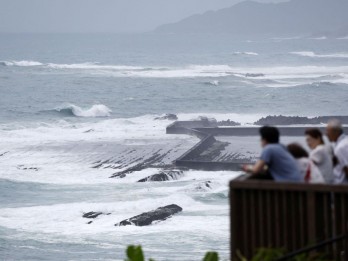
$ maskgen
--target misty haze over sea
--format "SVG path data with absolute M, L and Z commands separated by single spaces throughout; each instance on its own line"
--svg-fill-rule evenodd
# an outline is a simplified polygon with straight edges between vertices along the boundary
M 310 116 L 339 115 L 348 117 L 348 36 L 343 34 L 319 32 L 287 35 L 257 36 L 251 34 L 243 37 L 228 33 L 157 32 L 130 34 L 103 34 L 99 33 L 65 34 L 0 33 L 0 258 L 6 260 L 123 260 L 125 247 L 129 244 L 142 244 L 147 256 L 159 260 L 200 260 L 208 249 L 218 251 L 223 260 L 229 260 L 229 228 L 228 181 L 241 173 L 235 172 L 184 171 L 181 176 L 171 181 L 138 183 L 137 181 L 157 173 L 197 143 L 198 139 L 182 135 L 165 135 L 165 128 L 174 121 L 154 119 L 168 113 L 176 114 L 179 120 L 189 120 L 204 116 L 221 120 L 231 120 L 249 126 L 262 117 L 271 115 Z M 170 204 L 179 204 L 184 211 L 165 221 L 146 227 L 114 227 L 116 223 L 132 216 Z M 242 138 L 234 144 L 241 156 L 255 159 L 260 152 L 257 138 L 251 142 Z M 114 174 L 151 160 L 151 166 L 127 174 L 122 178 L 108 178 Z M 100 211 L 111 215 L 101 215 L 90 224 L 82 215 L 90 211 Z

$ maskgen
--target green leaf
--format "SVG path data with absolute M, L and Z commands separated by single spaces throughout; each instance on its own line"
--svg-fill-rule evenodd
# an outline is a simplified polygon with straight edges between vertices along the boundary
M 263 248 L 259 248 L 261 249 L 258 249 L 256 254 L 252 259 L 252 261 L 272 261 L 277 259 L 283 256 L 285 251 L 282 249 Z
M 247 259 L 241 254 L 240 250 L 237 250 L 236 254 L 239 260 L 240 261 L 247 261 Z
M 132 246 L 128 246 L 126 253 L 128 258 L 127 257 L 126 261 L 144 261 L 144 257 L 143 252 L 141 246 L 137 246 L 131 245 Z
M 217 261 L 219 260 L 218 253 L 214 252 L 207 252 L 203 260 L 204 261 Z

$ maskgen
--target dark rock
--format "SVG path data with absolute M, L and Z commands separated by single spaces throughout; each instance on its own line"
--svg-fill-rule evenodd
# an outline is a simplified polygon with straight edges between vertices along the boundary
M 86 223 L 89 224 L 93 223 L 93 221 L 89 221 L 89 222 Z
M 6 154 L 10 152 L 8 151 L 6 152 L 5 152 L 1 154 L 0 153 L 0 157 L 5 155 Z
M 23 165 L 19 165 L 18 164 L 17 169 L 24 170 L 32 170 L 37 171 L 40 169 L 36 167 L 26 167 Z
M 206 191 L 212 189 L 212 185 L 211 187 L 212 182 L 210 181 L 204 181 L 206 182 L 202 182 L 198 184 L 195 186 L 195 190 L 200 191 Z
M 150 225 L 155 221 L 161 221 L 165 220 L 169 218 L 173 215 L 177 213 L 182 211 L 182 208 L 174 204 L 170 205 L 168 205 L 149 212 L 146 212 L 128 219 L 124 220 L 119 223 L 115 224 L 115 226 L 128 226 L 126 225 L 144 226 Z
M 93 218 L 93 219 L 98 217 L 100 215 L 105 214 L 101 212 L 95 212 L 91 211 L 93 212 L 84 213 L 82 217 L 85 218 L 91 218 L 89 219 Z
M 167 170 L 165 171 L 161 171 L 160 173 L 149 176 L 145 178 L 139 180 L 138 182 L 142 182 L 157 181 L 164 181 L 175 180 L 179 178 L 177 177 L 183 175 L 183 171 L 179 170 Z
M 210 184 L 211 182 L 212 181 L 207 181 L 206 183 L 205 181 L 205 186 L 209 188 L 211 188 Z
M 156 117 L 155 120 L 178 120 L 178 119 L 177 115 L 173 114 L 165 114 L 164 116 Z
M 343 124 L 347 124 L 348 122 L 348 116 L 321 116 L 312 118 L 295 116 L 284 116 L 281 115 L 277 116 L 268 116 L 260 119 L 253 124 L 258 125 L 284 125 L 305 124 L 323 124 L 327 123 L 330 119 L 335 118 L 340 120 Z
M 245 77 L 261 77 L 266 76 L 264 74 L 260 73 L 247 73 L 246 72 Z
M 240 126 L 241 124 L 237 122 L 232 121 L 229 119 L 225 121 L 220 121 L 218 122 L 218 126 Z

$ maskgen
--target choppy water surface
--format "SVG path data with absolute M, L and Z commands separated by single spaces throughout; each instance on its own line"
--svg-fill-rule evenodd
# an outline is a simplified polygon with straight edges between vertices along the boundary
M 160 171 L 156 163 L 169 164 L 197 142 L 193 137 L 165 134 L 165 127 L 173 121 L 153 119 L 165 113 L 176 113 L 182 121 L 204 115 L 222 120 L 231 119 L 247 125 L 266 115 L 347 115 L 348 93 L 348 41 L 344 39 L 290 39 L 238 40 L 227 37 L 198 36 L 114 35 L 20 35 L 0 34 L 0 259 L 9 260 L 123 260 L 126 244 L 142 244 L 148 256 L 160 260 L 200 260 L 206 250 L 218 250 L 223 259 L 228 259 L 229 250 L 228 195 L 227 182 L 240 173 L 221 172 L 187 171 L 177 180 L 166 182 L 136 183 L 140 179 Z M 178 204 L 184 209 L 182 213 L 167 220 L 148 227 L 115 227 L 114 224 L 122 220 L 167 204 Z M 128 174 L 123 178 L 109 178 L 112 174 L 145 161 L 152 162 L 154 166 Z M 88 211 L 100 211 L 111 214 L 98 217 L 91 225 L 81 216 Z M 250 147 L 258 152 L 258 144 L 256 140 Z M 106 162 L 101 168 L 94 167 L 101 162 Z M 203 186 L 209 180 L 211 187 Z M 237 147 L 244 147 L 241 140 Z

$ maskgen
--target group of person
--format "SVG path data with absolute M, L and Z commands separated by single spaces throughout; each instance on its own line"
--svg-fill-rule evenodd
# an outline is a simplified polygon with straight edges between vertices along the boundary
M 338 119 L 333 119 L 328 122 L 326 129 L 326 135 L 329 141 L 329 145 L 325 143 L 323 135 L 319 128 L 310 128 L 305 131 L 306 142 L 311 152 L 307 152 L 299 143 L 292 143 L 286 146 L 279 143 L 280 136 L 279 131 L 276 127 L 268 126 L 261 127 L 259 131 L 261 138 L 261 142 L 262 150 L 260 158 L 254 165 L 243 165 L 242 168 L 245 172 L 252 173 L 254 178 L 265 179 L 272 179 L 276 181 L 283 181 L 315 183 L 348 184 L 348 136 L 345 135 L 342 125 Z

